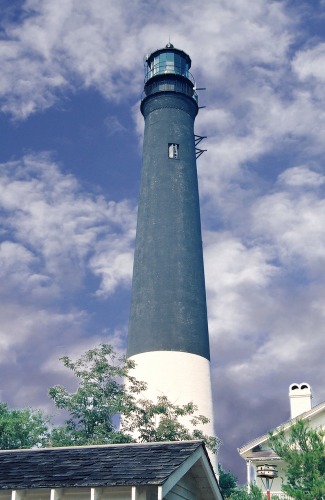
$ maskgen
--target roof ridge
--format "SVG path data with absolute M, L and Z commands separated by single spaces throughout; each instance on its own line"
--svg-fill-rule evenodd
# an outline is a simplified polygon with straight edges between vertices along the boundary
M 273 432 L 286 426 L 287 427 L 294 423 L 298 420 L 307 418 L 315 412 L 321 410 L 323 406 L 325 409 L 325 401 L 313 407 L 309 410 L 303 413 L 278 425 L 274 428 L 260 436 L 248 442 L 239 448 L 238 447 L 238 451 L 241 455 L 241 452 L 247 451 L 251 448 L 248 448 L 249 445 L 254 445 L 255 446 L 261 442 L 266 441 L 268 438 L 269 432 L 273 431 Z
M 104 445 L 16 450 L 4 450 L 0 455 L 0 490 L 11 489 L 50 488 L 71 487 L 79 487 L 116 486 L 163 485 L 171 475 L 182 467 L 186 463 L 190 464 L 195 458 L 195 462 L 206 454 L 204 443 L 198 439 L 191 441 L 178 441 L 143 443 L 126 443 L 114 445 Z
M 172 445 L 179 446 L 189 444 L 193 444 L 204 445 L 204 440 L 185 440 L 183 441 L 157 441 L 140 443 L 136 442 L 126 443 L 118 443 L 102 444 L 94 445 L 96 444 L 82 445 L 69 446 L 55 447 L 33 448 L 25 448 L 0 450 L 0 453 L 19 452 L 35 452 L 59 450 L 84 449 L 89 449 L 93 448 L 95 449 L 102 448 L 125 447 L 129 446 L 136 447 L 154 446 L 163 445 Z

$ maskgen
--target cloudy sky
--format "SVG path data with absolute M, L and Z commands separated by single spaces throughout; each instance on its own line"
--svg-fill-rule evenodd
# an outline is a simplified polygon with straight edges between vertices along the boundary
M 325 254 L 325 175 L 323 164 L 325 145 L 324 81 L 325 77 L 324 0 L 209 0 L 176 2 L 169 0 L 0 0 L 0 296 L 0 397 L 14 407 L 30 405 L 54 412 L 47 399 L 47 387 L 67 380 L 58 358 L 65 354 L 76 356 L 100 342 L 112 342 L 117 349 L 124 350 L 128 319 L 137 204 L 140 176 L 143 120 L 138 107 L 143 85 L 143 56 L 170 42 L 189 53 L 198 87 L 207 87 L 199 95 L 202 108 L 196 121 L 196 133 L 209 136 L 204 145 L 208 150 L 198 161 L 212 363 L 216 430 L 223 442 L 221 457 L 222 465 L 244 478 L 246 465 L 238 458 L 236 448 L 289 418 L 288 386 L 294 382 L 310 382 L 316 404 L 324 400 Z

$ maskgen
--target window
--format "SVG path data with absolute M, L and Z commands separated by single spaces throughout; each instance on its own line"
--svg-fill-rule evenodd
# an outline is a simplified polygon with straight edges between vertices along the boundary
M 174 72 L 174 53 L 166 53 L 166 68 L 167 72 Z
M 169 143 L 168 146 L 168 157 L 172 159 L 178 159 L 179 157 L 179 144 L 171 143 Z
M 175 58 L 174 56 L 175 62 L 175 72 L 179 74 L 183 74 L 181 72 L 181 64 L 182 60 L 180 56 L 181 55 L 175 54 Z

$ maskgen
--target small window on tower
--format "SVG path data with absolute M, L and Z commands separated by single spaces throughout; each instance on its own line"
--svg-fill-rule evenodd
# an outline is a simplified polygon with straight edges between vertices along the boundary
M 169 143 L 168 148 L 168 154 L 169 158 L 176 159 L 180 158 L 179 157 L 179 144 L 171 143 Z

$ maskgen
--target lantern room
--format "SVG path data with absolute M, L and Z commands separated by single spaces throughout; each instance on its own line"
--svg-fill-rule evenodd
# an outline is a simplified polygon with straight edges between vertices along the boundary
M 145 77 L 145 82 L 154 76 L 165 74 L 176 74 L 187 78 L 192 79 L 188 69 L 191 67 L 191 59 L 186 53 L 178 49 L 175 49 L 171 43 L 168 43 L 165 48 L 156 51 L 146 58 Z
M 145 65 L 144 94 L 144 98 L 152 94 L 159 92 L 167 92 L 172 91 L 181 93 L 194 98 L 197 102 L 197 95 L 195 91 L 195 81 L 189 70 L 191 66 L 191 59 L 186 53 L 181 50 L 177 49 L 169 42 L 164 48 L 157 50 L 151 54 L 146 56 Z

